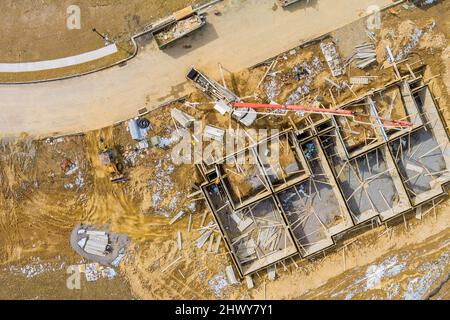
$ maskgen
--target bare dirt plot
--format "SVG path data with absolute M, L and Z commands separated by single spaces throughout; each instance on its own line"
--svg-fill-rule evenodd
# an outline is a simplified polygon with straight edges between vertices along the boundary
M 57 77 L 59 76 L 86 72 L 90 70 L 109 65 L 128 56 L 133 52 L 133 48 L 129 42 L 130 36 L 140 30 L 145 26 L 178 10 L 188 5 L 193 4 L 206 3 L 202 0 L 195 1 L 177 0 L 166 1 L 162 0 L 150 1 L 140 0 L 134 1 L 131 5 L 129 1 L 95 0 L 82 0 L 75 3 L 80 7 L 81 19 L 81 29 L 68 29 L 66 23 L 68 18 L 67 9 L 74 2 L 69 0 L 59 1 L 18 1 L 7 0 L 0 3 L 0 19 L 3 32 L 0 41 L 0 45 L 3 49 L 0 55 L 0 61 L 5 63 L 28 62 L 56 59 L 79 54 L 100 48 L 106 42 L 99 36 L 91 30 L 95 27 L 100 33 L 115 41 L 119 44 L 119 52 L 106 58 L 72 67 L 64 68 L 57 70 L 19 74 L 12 74 L 6 73 L 0 74 L 0 81 L 25 81 Z
M 47 250 L 52 253 L 70 255 L 65 232 L 71 222 L 80 219 L 103 223 L 111 219 L 113 227 L 128 233 L 136 240 L 130 253 L 128 263 L 121 266 L 134 295 L 141 298 L 194 298 L 225 297 L 229 298 L 250 297 L 261 298 L 266 294 L 268 298 L 297 298 L 310 290 L 308 297 L 330 297 L 330 291 L 344 280 L 351 286 L 357 279 L 353 276 L 358 269 L 352 269 L 344 278 L 336 278 L 346 269 L 360 267 L 359 271 L 376 270 L 384 261 L 384 254 L 396 248 L 417 252 L 425 250 L 431 254 L 423 254 L 419 265 L 433 265 L 446 259 L 440 259 L 448 247 L 448 204 L 437 210 L 436 217 L 431 211 L 426 219 L 419 221 L 408 221 L 408 232 L 403 231 L 403 224 L 399 224 L 391 238 L 387 232 L 382 235 L 375 234 L 379 229 L 360 239 L 344 253 L 347 260 L 343 260 L 341 251 L 312 263 L 306 260 L 298 271 L 290 264 L 291 273 L 279 269 L 280 279 L 268 283 L 266 293 L 262 291 L 264 278 L 255 280 L 257 288 L 249 293 L 243 286 L 232 287 L 224 284 L 223 266 L 230 263 L 222 246 L 219 256 L 196 250 L 190 243 L 198 234 L 187 232 L 188 219 L 183 219 L 171 227 L 167 226 L 167 218 L 160 214 L 152 215 L 148 218 L 139 209 L 146 206 L 150 198 L 158 188 L 154 181 L 159 171 L 166 178 L 177 179 L 173 192 L 188 192 L 191 174 L 187 168 L 175 167 L 173 173 L 168 173 L 169 164 L 163 160 L 162 167 L 153 168 L 165 154 L 163 150 L 137 157 L 139 163 L 129 173 L 137 172 L 134 180 L 139 178 L 139 191 L 133 190 L 131 183 L 123 188 L 111 185 L 103 171 L 96 163 L 98 138 L 103 135 L 109 142 L 126 144 L 128 134 L 120 127 L 87 134 L 79 150 L 71 139 L 63 150 L 75 149 L 70 156 L 86 154 L 93 169 L 84 175 L 94 190 L 81 193 L 68 191 L 63 198 L 62 191 L 65 183 L 75 183 L 75 176 L 66 177 L 62 175 L 54 183 L 44 175 L 60 170 L 63 157 L 55 150 L 44 150 L 49 158 L 38 173 L 26 160 L 14 159 L 11 165 L 3 167 L 2 205 L 11 205 L 15 208 L 12 215 L 9 207 L 1 206 L 2 227 L 8 230 L 2 240 L 2 247 L 8 248 L 6 261 L 10 263 L 27 263 L 29 256 L 40 255 Z M 417 255 L 398 262 L 408 264 L 416 271 L 394 274 L 393 281 L 386 284 L 380 281 L 381 291 L 374 287 L 372 292 L 358 292 L 352 297 L 388 297 L 387 292 L 396 292 L 389 286 L 394 282 L 401 283 L 401 290 L 408 289 L 409 282 L 419 277 L 411 286 L 415 288 L 428 273 L 427 268 L 416 270 Z M 161 134 L 167 129 L 167 135 L 172 130 L 169 118 L 160 116 L 159 110 L 150 117 L 159 119 L 160 123 L 155 128 L 155 133 Z M 431 62 L 436 62 L 427 75 L 437 75 L 443 63 L 438 55 L 424 55 Z M 37 192 L 31 187 L 35 181 L 34 176 L 41 177 L 50 185 L 47 190 Z M 188 249 L 180 254 L 177 250 L 175 234 L 180 229 Z M 24 144 L 15 153 L 27 159 L 33 154 L 30 147 Z M 198 206 L 194 218 L 193 229 L 199 229 L 203 207 Z M 30 284 L 28 293 L 37 292 L 42 283 L 27 279 Z M 161 272 L 164 268 L 178 258 L 179 253 L 183 260 L 168 272 Z M 345 298 L 350 290 L 343 284 L 344 293 L 332 291 L 336 298 Z M 448 261 L 443 268 L 432 270 L 434 275 L 448 273 Z M 445 85 L 438 77 L 432 86 L 445 91 Z M 18 292 L 20 282 L 12 280 L 10 287 Z M 8 194 L 12 189 L 19 199 L 13 202 Z M 146 190 L 148 181 L 155 183 L 150 190 Z M 1 155 L 8 157 L 11 151 L 3 150 Z M 141 175 L 138 171 L 142 164 L 146 168 Z M 39 228 L 38 233 L 32 224 L 37 221 Z M 443 108 L 448 106 L 443 102 L 446 96 L 442 93 Z M 81 204 L 88 199 L 86 209 Z M 161 206 L 168 209 L 169 201 Z M 314 291 L 325 283 L 325 288 Z M 437 241 L 429 238 L 435 234 Z M 168 193 L 167 198 L 173 197 L 173 193 Z M 173 210 L 168 213 L 172 215 L 177 211 Z M 14 177 L 16 171 L 20 179 Z M 50 240 L 56 241 L 50 246 Z M 18 236 L 10 236 L 16 232 Z M 65 297 L 62 291 L 60 297 Z
M 89 51 L 103 46 L 103 40 L 90 30 L 95 27 L 100 33 L 108 35 L 110 39 L 120 39 L 128 37 L 137 30 L 152 22 L 188 5 L 203 2 L 199 1 L 175 0 L 167 1 L 157 0 L 153 1 L 137 0 L 132 2 L 120 0 L 81 0 L 76 3 L 81 9 L 81 29 L 69 30 L 66 26 L 67 15 L 66 10 L 74 2 L 65 0 L 61 1 L 37 1 L 27 0 L 18 2 L 10 0 L 6 0 L 1 3 L 1 23 L 3 32 L 0 47 L 9 49 L 2 51 L 0 59 L 5 62 L 17 62 L 46 60 L 59 58 Z

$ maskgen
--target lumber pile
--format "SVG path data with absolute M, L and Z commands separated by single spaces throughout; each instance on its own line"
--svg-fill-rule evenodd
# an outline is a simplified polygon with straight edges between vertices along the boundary
M 86 231 L 87 237 L 82 238 L 78 241 L 78 245 L 87 253 L 94 255 L 101 256 L 106 256 L 107 252 L 107 247 L 109 243 L 109 238 L 107 233 L 103 231 L 88 230 Z
M 376 57 L 375 44 L 365 43 L 360 45 L 355 46 L 353 51 L 350 57 L 346 60 L 346 65 L 350 65 L 351 63 L 355 62 L 357 67 L 361 69 L 365 68 L 371 64 L 376 61 Z
M 238 230 L 241 232 L 242 232 L 246 229 L 252 224 L 253 224 L 253 220 L 249 217 L 247 217 L 244 219 L 240 217 L 237 213 L 233 212 L 230 216 L 234 221 L 237 225 Z
M 256 251 L 256 245 L 254 239 L 250 239 L 246 241 L 242 241 L 237 247 L 237 255 L 242 264 L 243 263 L 244 263 L 252 261 L 258 258 Z
M 258 246 L 264 249 L 269 249 L 270 251 L 274 251 L 281 235 L 281 234 L 280 230 L 276 227 L 269 227 L 261 230 L 258 237 Z

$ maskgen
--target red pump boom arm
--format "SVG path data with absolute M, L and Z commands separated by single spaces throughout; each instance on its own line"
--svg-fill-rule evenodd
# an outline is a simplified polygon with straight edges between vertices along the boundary
M 354 111 L 347 110 L 343 109 L 331 109 L 315 107 L 309 107 L 298 105 L 282 105 L 270 104 L 254 103 L 236 102 L 232 105 L 237 108 L 269 109 L 275 109 L 297 111 L 303 111 L 313 113 L 317 113 L 337 115 L 346 116 L 359 117 L 363 117 L 378 118 L 382 122 L 384 126 L 403 127 L 409 127 L 414 125 L 407 121 L 395 120 L 391 120 L 385 119 L 381 117 L 375 117 L 370 115 L 360 114 Z

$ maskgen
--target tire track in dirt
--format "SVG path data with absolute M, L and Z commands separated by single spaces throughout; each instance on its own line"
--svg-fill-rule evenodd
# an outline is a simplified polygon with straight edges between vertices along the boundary
M 150 227 L 150 225 L 166 224 L 165 218 L 158 216 L 142 215 L 136 208 L 140 207 L 136 203 L 132 202 L 124 192 L 123 186 L 112 183 L 101 164 L 98 158 L 100 137 L 107 146 L 114 146 L 114 141 L 111 127 L 99 131 L 86 134 L 87 147 L 89 156 L 94 169 L 93 178 L 93 190 L 89 197 L 86 207 L 86 211 L 83 220 L 101 224 L 110 223 L 111 228 L 116 232 L 125 233 L 135 241 L 165 236 L 160 227 Z

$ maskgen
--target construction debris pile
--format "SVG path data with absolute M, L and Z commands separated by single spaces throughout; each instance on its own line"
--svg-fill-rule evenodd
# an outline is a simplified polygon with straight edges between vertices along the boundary
M 328 41 L 326 42 L 322 42 L 320 45 L 322 52 L 329 67 L 333 76 L 336 77 L 340 76 L 344 73 L 344 69 L 339 53 L 338 53 L 335 45 L 334 42 Z
M 433 47 L 437 45 L 443 46 L 445 43 L 434 43 L 435 40 L 441 42 L 439 35 L 431 36 L 436 25 L 435 19 L 430 19 L 426 23 L 418 24 L 410 20 L 402 21 L 399 25 L 397 30 L 391 29 L 384 30 L 380 35 L 381 37 L 377 47 L 377 51 L 381 56 L 377 58 L 384 58 L 386 54 L 380 54 L 386 47 L 390 47 L 396 63 L 397 62 L 402 61 L 408 58 L 412 52 L 421 46 L 421 42 L 426 38 Z M 391 57 L 386 57 L 389 63 L 393 62 Z
M 199 232 L 200 237 L 196 240 L 196 245 L 198 249 L 201 249 L 207 242 L 208 244 L 206 252 L 218 253 L 221 240 L 221 236 L 219 235 L 215 236 L 215 232 L 217 232 L 218 228 L 217 224 L 216 224 L 211 221 L 205 226 L 201 226 Z
M 205 21 L 204 17 L 195 13 L 191 13 L 191 15 L 174 21 L 166 27 L 153 33 L 156 41 L 162 50 L 166 45 L 188 34 L 204 25 Z
M 243 264 L 253 261 L 257 259 L 261 259 L 273 253 L 284 249 L 283 244 L 284 242 L 282 238 L 286 236 L 284 226 L 277 220 L 271 220 L 266 217 L 260 217 L 253 215 L 250 208 L 242 212 L 242 216 L 238 216 L 241 214 L 234 212 L 229 216 L 237 226 L 238 230 L 243 234 L 233 240 L 233 246 L 239 261 Z
M 323 71 L 323 65 L 321 61 L 318 57 L 314 57 L 310 62 L 306 61 L 299 65 L 294 67 L 292 71 L 296 80 L 299 81 L 304 81 L 294 92 L 290 94 L 286 100 L 285 104 L 294 104 L 299 102 L 303 98 L 310 93 L 310 89 L 316 76 Z
M 82 264 L 78 265 L 78 271 L 85 274 L 86 281 L 90 282 L 94 282 L 101 278 L 112 279 L 116 276 L 116 273 L 114 269 L 110 267 L 101 266 L 99 263 L 91 263 L 87 264 Z

